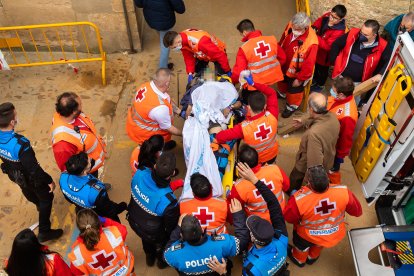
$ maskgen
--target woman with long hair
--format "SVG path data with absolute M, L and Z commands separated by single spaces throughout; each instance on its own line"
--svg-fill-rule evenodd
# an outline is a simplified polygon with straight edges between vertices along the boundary
M 59 254 L 48 249 L 48 247 L 39 243 L 38 239 L 31 229 L 25 229 L 17 234 L 13 242 L 12 249 L 9 259 L 6 262 L 5 270 L 9 276 L 24 276 L 28 275 L 35 276 L 61 276 L 72 275 L 70 269 Z
M 161 153 L 163 149 L 164 145 L 164 138 L 160 135 L 152 135 L 149 139 L 144 141 L 142 145 L 138 145 L 134 150 L 131 155 L 130 161 L 131 169 L 133 174 L 139 169 L 143 169 L 145 166 L 152 169 L 158 157 Z
M 125 243 L 127 230 L 125 226 L 110 219 L 99 217 L 92 209 L 83 209 L 77 213 L 76 223 L 80 232 L 79 236 L 73 245 L 72 250 L 68 257 L 71 263 L 70 268 L 74 276 L 75 275 L 135 275 L 134 270 L 134 256 L 129 250 Z

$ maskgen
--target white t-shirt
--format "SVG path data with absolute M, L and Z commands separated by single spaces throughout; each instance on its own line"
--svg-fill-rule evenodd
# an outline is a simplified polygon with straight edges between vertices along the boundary
M 149 113 L 149 118 L 150 118 L 158 123 L 161 129 L 165 130 L 170 128 L 171 126 L 171 119 L 168 106 L 167 106 L 163 104 L 156 107 L 152 109 Z M 170 96 L 166 93 L 160 92 L 152 80 L 150 84 L 155 93 L 165 100 L 166 98 L 170 103 Z

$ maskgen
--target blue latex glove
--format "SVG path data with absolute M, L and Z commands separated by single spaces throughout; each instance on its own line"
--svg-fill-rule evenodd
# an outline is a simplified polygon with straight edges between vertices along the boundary
M 254 85 L 253 76 L 251 74 L 248 76 L 243 78 L 247 81 L 247 83 L 252 86 Z
M 193 79 L 193 75 L 191 72 L 188 76 L 188 83 L 190 83 Z
M 232 72 L 230 71 L 226 73 L 228 77 L 231 77 L 232 76 Z
M 104 217 L 99 216 L 100 223 L 103 225 L 106 221 L 106 218 Z

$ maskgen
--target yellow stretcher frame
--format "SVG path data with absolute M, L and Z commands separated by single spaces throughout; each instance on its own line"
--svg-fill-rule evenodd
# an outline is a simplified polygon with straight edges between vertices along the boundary
M 101 69 L 102 84 L 106 86 L 106 54 L 103 49 L 102 40 L 98 27 L 94 24 L 90 22 L 69 22 L 65 23 L 60 23 L 4 27 L 0 27 L 0 49 L 10 54 L 14 62 L 14 63 L 8 62 L 10 68 L 50 65 L 102 61 Z M 88 42 L 85 32 L 84 27 L 90 27 L 95 31 L 99 53 L 99 57 L 93 57 Z M 75 39 L 72 33 L 72 28 L 79 27 L 82 34 L 81 38 L 87 51 L 88 57 L 86 58 L 80 58 L 78 52 Z M 38 61 L 32 62 L 29 58 L 23 42 L 22 43 L 19 33 L 23 31 L 29 32 L 30 40 L 30 44 L 31 48 L 35 49 Z M 44 40 L 43 41 L 51 58 L 50 60 L 42 60 L 39 49 L 38 41 L 36 41 L 31 30 L 39 30 L 42 32 Z M 52 50 L 51 42 L 45 32 L 46 29 L 55 31 L 58 40 L 59 54 L 62 54 L 61 58 L 57 59 L 58 53 Z M 59 33 L 58 33 L 59 28 L 65 28 L 70 31 L 70 39 L 71 43 L 69 46 L 63 44 Z M 23 53 L 24 57 L 25 63 L 19 63 L 16 58 L 16 51 L 13 51 L 13 48 L 18 48 Z M 65 47 L 72 49 L 75 54 L 76 58 L 68 59 L 66 57 Z M 4 33 L 8 34 L 8 37 L 3 37 Z
M 396 123 L 392 120 L 401 103 L 410 91 L 412 85 L 412 81 L 411 77 L 404 74 L 404 65 L 398 64 L 390 70 L 384 84 L 372 103 L 364 123 L 351 151 L 351 160 L 354 166 L 357 177 L 362 182 L 366 181 L 377 162 L 385 147 L 386 143 L 389 143 L 389 139 L 394 131 Z M 368 132 L 372 134 L 366 142 Z M 403 83 L 406 84 L 404 89 Z
M 222 180 L 223 192 L 223 198 L 227 198 L 228 193 L 231 191 L 233 184 L 234 172 L 236 164 L 236 159 L 237 143 L 235 143 L 232 149 L 229 154 L 228 159 L 228 163 Z M 228 129 L 233 128 L 234 124 L 234 115 L 233 115 L 230 120 L 229 124 L 228 125 Z

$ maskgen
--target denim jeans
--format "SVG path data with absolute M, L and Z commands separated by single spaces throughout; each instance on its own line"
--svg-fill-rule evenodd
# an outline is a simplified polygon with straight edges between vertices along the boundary
M 165 34 L 170 30 L 167 30 L 163 31 L 159 31 L 160 39 L 160 53 L 159 68 L 167 68 L 168 64 L 169 54 L 170 51 L 169 48 L 164 47 L 163 41 Z

